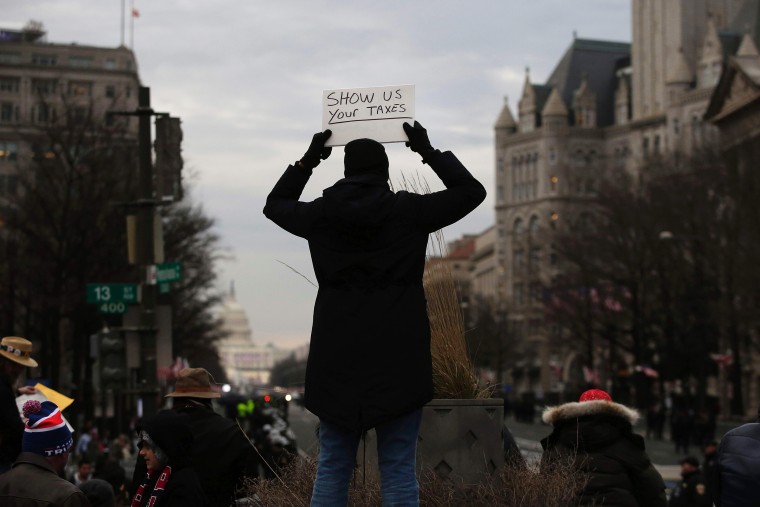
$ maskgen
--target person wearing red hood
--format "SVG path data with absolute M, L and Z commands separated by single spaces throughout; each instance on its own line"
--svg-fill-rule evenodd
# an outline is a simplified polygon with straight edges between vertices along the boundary
M 332 152 L 325 144 L 332 132 L 328 130 L 315 134 L 305 155 L 286 170 L 268 196 L 263 213 L 283 229 L 307 240 L 319 288 L 316 298 L 305 385 L 304 406 L 320 418 L 320 452 L 311 506 L 338 506 L 347 504 L 348 487 L 362 431 L 376 428 L 383 505 L 417 505 L 419 493 L 415 472 L 415 453 L 422 406 L 433 398 L 430 329 L 422 280 L 429 234 L 462 219 L 485 199 L 486 191 L 452 153 L 433 149 L 426 130 L 417 122 L 402 125 L 409 139 L 407 146 L 419 154 L 446 186 L 444 190 L 423 195 L 404 191 L 394 192 L 389 188 L 389 162 L 383 144 L 371 139 L 354 139 L 345 146 L 344 178 L 323 191 L 322 197 L 307 203 L 298 200 L 315 167 Z
M 661 476 L 653 466 L 646 452 L 643 436 L 633 433 L 633 425 L 639 418 L 638 412 L 621 404 L 615 403 L 607 392 L 597 389 L 592 389 L 583 393 L 578 402 L 573 402 L 554 407 L 547 407 L 543 413 L 543 422 L 553 425 L 553 432 L 540 442 L 544 450 L 541 466 L 546 467 L 572 460 L 573 466 L 588 480 L 582 492 L 579 505 L 627 507 L 666 507 L 665 485 Z

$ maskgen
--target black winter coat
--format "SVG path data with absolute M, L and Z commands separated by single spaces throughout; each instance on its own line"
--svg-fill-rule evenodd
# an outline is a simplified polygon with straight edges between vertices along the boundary
M 16 392 L 11 382 L 4 375 L 0 375 L 0 473 L 9 470 L 12 464 L 22 449 L 22 439 L 24 431 L 24 424 L 21 419 L 16 401 Z M 5 361 L 6 359 L 0 357 L 0 361 Z
M 445 185 L 445 190 L 423 195 L 402 191 L 392 192 L 383 176 L 366 174 L 343 179 L 323 191 L 322 197 L 308 203 L 298 200 L 312 172 L 290 165 L 268 196 L 264 214 L 285 230 L 307 239 L 319 288 L 315 304 L 304 399 L 305 406 L 319 417 L 350 431 L 366 430 L 424 405 L 433 398 L 429 324 L 422 282 L 428 235 L 463 218 L 484 200 L 487 192 L 451 152 L 435 152 L 428 163 Z
M 760 507 L 760 423 L 747 423 L 726 433 L 721 439 L 717 454 L 713 499 L 717 507 Z
M 187 416 L 186 421 L 193 435 L 192 456 L 190 460 L 190 466 L 196 473 L 211 507 L 229 507 L 237 496 L 236 491 L 243 486 L 245 478 L 254 478 L 257 474 L 257 455 L 250 441 L 234 420 L 223 417 L 206 406 L 186 406 L 175 410 Z M 143 459 L 138 459 L 134 471 L 132 488 L 136 489 L 147 471 Z M 180 399 L 175 399 L 174 404 L 181 404 Z
M 582 493 L 580 505 L 628 507 L 666 507 L 665 486 L 663 480 L 652 464 L 646 452 L 643 437 L 632 432 L 632 425 L 638 418 L 637 412 L 622 405 L 601 400 L 568 403 L 545 409 L 542 420 L 554 426 L 553 432 L 541 441 L 544 452 L 541 466 L 547 466 L 555 459 L 570 456 L 580 473 L 587 475 L 588 481 Z
M 146 418 L 138 429 L 144 429 L 155 443 L 168 457 L 168 463 L 173 469 L 165 490 L 154 507 L 208 507 L 208 501 L 201 487 L 199 477 L 190 465 L 194 439 L 190 429 L 187 415 L 170 410 L 164 410 Z M 145 507 L 152 491 L 159 474 L 154 474 L 153 481 L 147 485 L 141 506 Z M 138 486 L 144 481 L 146 477 L 142 477 L 138 482 Z M 137 460 L 144 460 L 139 455 Z

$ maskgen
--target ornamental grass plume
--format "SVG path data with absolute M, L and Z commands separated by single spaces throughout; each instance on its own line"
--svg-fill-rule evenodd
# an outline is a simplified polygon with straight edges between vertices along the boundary
M 465 485 L 442 478 L 430 468 L 423 469 L 419 474 L 420 494 L 420 506 L 425 507 L 488 507 L 492 506 L 509 507 L 571 507 L 579 505 L 579 496 L 588 478 L 575 469 L 569 461 L 555 463 L 551 466 L 541 466 L 537 461 L 526 466 L 511 460 L 496 473 L 477 485 Z M 276 479 L 249 479 L 245 486 L 250 504 L 256 507 L 308 507 L 316 473 L 316 461 L 306 458 L 299 458 L 282 470 Z M 357 471 L 349 487 L 348 507 L 380 507 L 382 503 L 379 477 L 374 474 L 368 474 L 363 477 Z
M 478 383 L 465 339 L 465 327 L 458 294 L 458 288 L 449 264 L 446 260 L 448 253 L 442 229 L 432 234 L 428 252 L 428 260 L 423 282 L 428 308 L 431 331 L 431 347 L 434 393 L 436 398 L 451 399 L 491 398 L 492 389 L 482 387 Z M 432 192 L 426 182 L 418 176 L 413 179 L 408 179 L 402 174 L 400 187 L 405 190 L 423 194 Z

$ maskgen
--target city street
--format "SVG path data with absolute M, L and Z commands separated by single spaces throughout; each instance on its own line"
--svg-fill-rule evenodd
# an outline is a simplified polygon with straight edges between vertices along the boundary
M 511 417 L 506 420 L 506 425 L 514 437 L 523 455 L 530 460 L 540 459 L 541 451 L 540 440 L 550 434 L 551 430 L 550 426 L 537 422 L 533 424 L 516 421 Z M 318 420 L 316 416 L 307 410 L 295 405 L 290 407 L 290 425 L 297 437 L 299 452 L 302 456 L 315 457 L 318 451 L 318 443 L 316 432 Z M 646 439 L 646 448 L 648 454 L 658 470 L 666 481 L 674 481 L 679 479 L 680 475 L 679 461 L 684 455 L 675 452 L 673 443 L 667 440 Z M 725 432 L 742 423 L 736 422 L 724 422 L 718 424 L 718 430 L 716 438 L 720 438 Z M 695 446 L 689 452 L 701 461 L 703 457 L 700 448 Z M 637 433 L 644 435 L 644 425 L 636 426 Z

